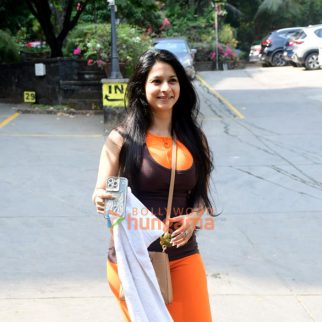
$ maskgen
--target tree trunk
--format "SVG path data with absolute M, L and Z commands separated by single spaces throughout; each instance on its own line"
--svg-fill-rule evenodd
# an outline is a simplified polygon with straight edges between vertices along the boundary
M 52 13 L 51 8 L 55 6 L 55 5 L 52 1 L 51 5 L 49 0 L 25 0 L 31 12 L 39 22 L 43 30 L 47 43 L 51 50 L 51 57 L 62 57 L 63 55 L 62 48 L 64 39 L 65 39 L 69 31 L 73 29 L 77 23 L 81 14 L 84 10 L 87 4 L 91 0 L 85 0 L 72 18 L 72 12 L 74 5 L 75 0 L 69 0 L 66 2 L 64 19 L 61 28 L 59 35 L 55 35 L 55 28 L 51 21 Z
M 62 46 L 62 44 L 60 44 L 56 42 L 57 43 L 49 44 L 49 46 L 51 50 L 51 55 L 52 59 L 54 57 L 63 57 Z

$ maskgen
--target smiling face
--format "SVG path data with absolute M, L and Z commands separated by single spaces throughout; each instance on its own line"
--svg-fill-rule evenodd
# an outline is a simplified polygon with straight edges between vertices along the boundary
M 161 62 L 156 62 L 152 67 L 148 75 L 145 86 L 145 92 L 147 101 L 152 110 L 156 112 L 167 111 L 171 111 L 178 99 L 180 94 L 180 87 L 178 78 L 174 70 L 171 65 Z

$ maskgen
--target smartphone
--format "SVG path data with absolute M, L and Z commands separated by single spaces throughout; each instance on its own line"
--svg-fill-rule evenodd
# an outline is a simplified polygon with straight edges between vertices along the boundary
M 105 206 L 105 210 L 106 214 L 105 217 L 107 220 L 107 225 L 109 228 L 113 227 L 121 222 L 125 219 L 126 206 L 127 194 L 128 182 L 127 178 L 120 177 L 108 176 L 106 184 L 106 192 L 110 193 L 114 198 L 106 200 Z

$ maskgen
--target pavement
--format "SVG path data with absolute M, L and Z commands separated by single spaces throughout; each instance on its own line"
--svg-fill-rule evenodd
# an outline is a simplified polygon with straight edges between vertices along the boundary
M 122 321 L 119 310 L 106 282 L 105 265 L 108 237 L 104 220 L 97 215 L 90 199 L 95 183 L 100 152 L 105 133 L 102 115 L 54 115 L 20 114 L 8 122 L 3 123 L 16 112 L 15 105 L 0 103 L 0 254 L 0 322 L 49 322 Z M 213 175 L 213 192 L 218 210 L 224 212 L 216 220 L 216 230 L 204 228 L 198 234 L 199 246 L 206 266 L 211 305 L 214 322 L 293 322 L 322 321 L 322 258 L 321 254 L 322 236 L 322 194 L 313 186 L 320 186 L 319 178 L 304 190 L 279 174 L 271 174 L 264 163 L 279 165 L 282 173 L 282 159 L 276 154 L 267 152 L 271 148 L 259 140 L 275 138 L 273 130 L 257 127 L 251 121 L 251 115 L 239 108 L 239 112 L 245 116 L 245 120 L 224 104 L 208 89 L 196 81 L 196 87 L 200 95 L 203 126 L 214 154 L 216 170 Z M 312 141 L 311 146 L 303 146 L 303 153 L 308 163 L 312 161 L 316 166 L 311 168 L 313 177 L 319 174 L 317 167 L 321 168 L 322 158 L 318 143 Z M 204 72 L 199 74 L 214 90 L 219 78 L 226 76 Z M 298 192 L 286 196 L 284 186 L 288 185 Z M 293 162 L 303 163 L 303 159 L 297 158 Z M 254 167 L 260 172 L 254 174 Z

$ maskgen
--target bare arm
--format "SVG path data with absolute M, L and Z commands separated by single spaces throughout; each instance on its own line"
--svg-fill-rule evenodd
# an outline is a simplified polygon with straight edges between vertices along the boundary
M 102 149 L 100 159 L 97 180 L 96 184 L 95 189 L 92 196 L 92 200 L 96 207 L 97 212 L 104 215 L 105 207 L 105 200 L 113 197 L 105 191 L 106 187 L 106 180 L 108 176 L 117 176 L 119 172 L 119 157 L 120 153 L 123 143 L 123 137 L 114 129 L 108 136 Z

